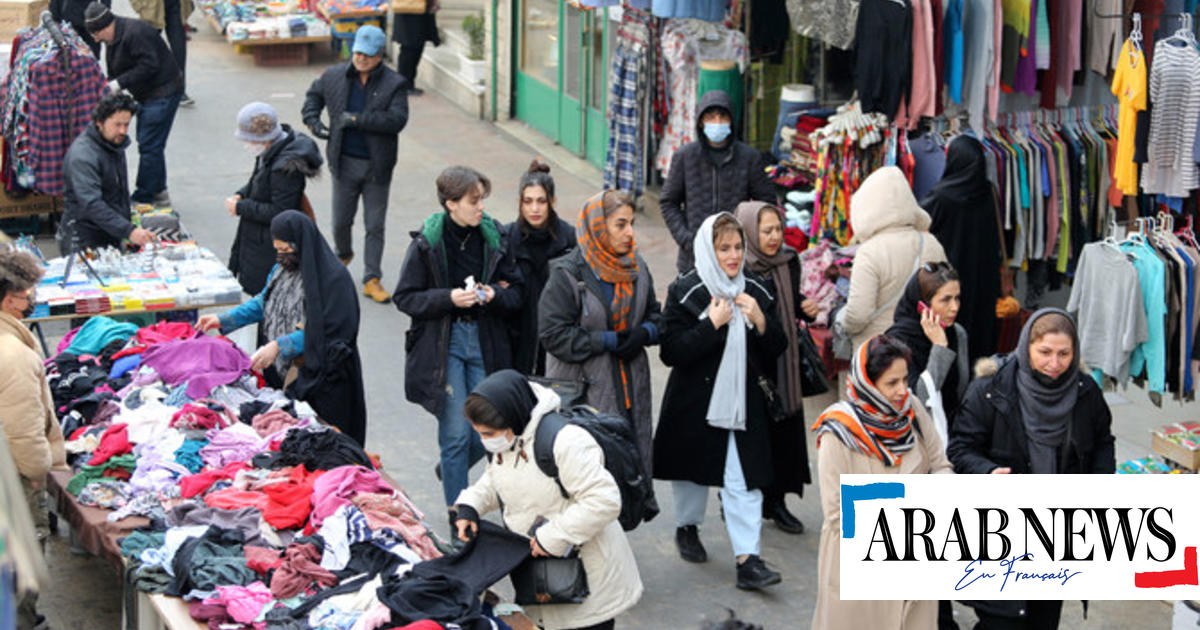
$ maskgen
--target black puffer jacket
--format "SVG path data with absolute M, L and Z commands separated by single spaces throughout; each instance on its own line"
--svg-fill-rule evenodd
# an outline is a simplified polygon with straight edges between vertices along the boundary
M 419 404 L 435 416 L 440 414 L 445 403 L 446 368 L 452 319 L 458 309 L 451 300 L 444 235 L 447 212 L 440 212 L 427 218 L 421 231 L 410 232 L 413 240 L 406 254 L 399 280 L 392 297 L 399 310 L 410 316 L 411 322 L 405 337 L 406 362 L 404 383 L 406 400 Z M 502 225 L 485 215 L 480 227 L 484 242 L 485 271 L 477 282 L 491 285 L 495 292 L 493 300 L 483 307 L 476 307 L 479 340 L 486 374 L 511 367 L 511 347 L 506 320 L 522 306 L 522 282 L 520 274 L 501 234 Z M 507 283 L 507 289 L 499 285 L 502 281 Z
M 527 375 L 543 375 L 545 371 L 545 351 L 538 340 L 538 303 L 550 273 L 550 262 L 577 247 L 575 228 L 556 216 L 551 216 L 554 226 L 548 228 L 549 234 L 528 235 L 522 230 L 519 220 L 505 226 L 504 234 L 509 250 L 513 254 L 524 283 L 522 308 L 510 321 L 513 342 L 514 368 Z
M 370 73 L 366 88 L 366 103 L 362 112 L 357 115 L 357 127 L 365 137 L 371 157 L 371 178 L 375 183 L 389 181 L 397 159 L 398 135 L 405 127 L 408 119 L 407 79 L 381 64 Z M 302 111 L 303 124 L 311 128 L 321 117 L 322 109 L 328 109 L 330 135 L 326 149 L 329 169 L 334 176 L 338 176 L 343 128 L 341 119 L 348 102 L 350 82 L 359 80 L 359 72 L 348 62 L 331 67 L 312 83 L 306 95 Z
M 158 30 L 139 19 L 134 18 L 116 17 L 113 41 L 107 45 L 106 58 L 109 79 L 117 81 L 121 87 L 129 91 L 139 103 L 174 95 L 182 90 L 182 75 L 173 55 Z
M 64 212 L 59 231 L 60 248 L 69 246 L 72 228 L 77 233 L 80 245 L 85 248 L 109 245 L 118 246 L 133 231 L 125 151 L 131 142 L 127 136 L 120 145 L 114 145 L 103 138 L 95 124 L 89 124 L 84 132 L 73 141 L 65 156 L 63 165 L 65 179 L 64 200 Z
M 715 153 L 721 157 L 719 166 L 709 154 L 710 149 L 700 119 L 705 111 L 712 108 L 722 108 L 732 116 L 732 105 L 727 95 L 717 90 L 705 94 L 697 108 L 696 123 L 696 140 L 679 149 L 673 157 L 660 199 L 662 216 L 680 249 L 677 259 L 678 272 L 683 273 L 693 267 L 692 240 L 701 223 L 710 215 L 723 211 L 733 212 L 740 202 L 755 200 L 772 203 L 776 201 L 773 185 L 766 176 L 762 155 L 744 143 L 736 140 L 736 122 L 731 137 L 732 144 L 727 151 Z
M 951 423 L 947 454 L 958 474 L 986 474 L 998 467 L 1009 467 L 1014 474 L 1030 473 L 1031 467 L 1027 439 L 1019 408 L 1017 385 L 1017 361 L 1010 355 L 998 361 L 985 360 L 977 370 L 978 379 L 969 386 L 963 402 Z M 1078 377 L 1078 396 L 1067 435 L 1065 451 L 1061 454 L 1062 474 L 1113 474 L 1115 470 L 1114 438 L 1111 431 L 1111 414 L 1100 389 L 1089 376 L 1081 372 Z M 983 612 L 1014 618 L 1024 617 L 1028 609 L 1025 600 L 1006 601 L 970 601 L 965 603 Z
M 307 178 L 317 175 L 323 162 L 317 144 L 310 138 L 285 124 L 283 137 L 271 145 L 256 161 L 255 169 L 249 181 L 236 193 L 243 198 L 237 203 L 237 213 L 240 219 L 229 259 L 229 267 L 249 295 L 257 295 L 264 286 L 268 275 L 275 262 L 275 252 L 270 231 L 270 225 L 275 216 L 288 209 L 300 209 Z

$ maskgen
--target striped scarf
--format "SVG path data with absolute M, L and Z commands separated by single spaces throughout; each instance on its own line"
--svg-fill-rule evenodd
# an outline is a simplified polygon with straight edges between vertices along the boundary
M 902 456 L 915 446 L 915 437 L 912 431 L 915 415 L 912 405 L 911 391 L 906 394 L 902 407 L 897 410 L 878 390 L 866 374 L 868 347 L 873 337 L 860 345 L 851 362 L 846 388 L 847 402 L 840 402 L 831 406 L 817 419 L 812 428 L 818 438 L 828 431 L 848 447 L 881 460 L 887 466 L 898 466 Z
M 636 255 L 636 243 L 627 254 L 619 256 L 611 252 L 607 246 L 607 235 L 603 205 L 603 192 L 592 197 L 585 204 L 577 222 L 577 239 L 583 255 L 591 268 L 601 280 L 614 286 L 613 300 L 610 308 L 612 329 L 617 332 L 628 329 L 633 302 L 634 284 L 639 271 Z

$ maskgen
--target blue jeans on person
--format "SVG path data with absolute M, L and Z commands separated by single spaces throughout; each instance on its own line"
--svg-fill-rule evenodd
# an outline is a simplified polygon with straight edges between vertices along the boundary
M 155 196 L 167 189 L 167 176 L 165 160 L 165 148 L 181 98 L 181 91 L 172 95 L 149 100 L 141 104 L 137 117 L 136 131 L 139 155 L 139 163 L 134 192 L 131 197 L 135 203 L 151 203 Z
M 451 328 L 446 368 L 445 403 L 441 413 L 438 417 L 438 436 L 444 496 L 447 506 L 452 506 L 460 493 L 469 485 L 468 478 L 470 468 L 484 456 L 485 452 L 479 437 L 463 414 L 463 409 L 466 398 L 477 384 L 486 377 L 477 324 L 473 322 L 454 322 Z
M 747 487 L 738 452 L 734 433 L 730 430 L 727 445 L 727 451 L 723 476 L 723 485 L 720 491 L 726 526 L 735 557 L 759 554 L 762 519 L 762 491 L 758 489 L 751 490 Z M 698 526 L 704 521 L 709 488 L 690 481 L 677 480 L 672 482 L 672 486 L 677 527 Z

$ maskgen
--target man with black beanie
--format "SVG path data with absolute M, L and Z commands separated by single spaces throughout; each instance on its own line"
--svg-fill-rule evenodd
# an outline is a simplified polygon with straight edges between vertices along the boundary
M 110 8 L 94 0 L 85 10 L 85 26 L 97 41 L 106 45 L 106 62 L 110 80 L 108 86 L 110 92 L 128 91 L 141 106 L 137 116 L 137 137 L 140 156 L 133 201 L 161 206 L 170 204 L 167 188 L 165 147 L 182 95 L 182 74 L 173 55 L 157 30 L 141 20 L 114 16 Z

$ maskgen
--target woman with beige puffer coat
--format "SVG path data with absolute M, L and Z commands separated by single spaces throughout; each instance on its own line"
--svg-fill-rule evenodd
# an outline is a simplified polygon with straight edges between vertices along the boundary
M 923 263 L 947 261 L 943 247 L 928 230 L 931 223 L 930 217 L 919 205 L 903 172 L 897 167 L 890 166 L 878 169 L 868 176 L 851 198 L 850 221 L 855 240 L 861 244 L 853 263 L 847 304 L 838 316 L 856 349 L 868 338 L 884 333 L 893 324 L 893 311 L 908 281 Z

